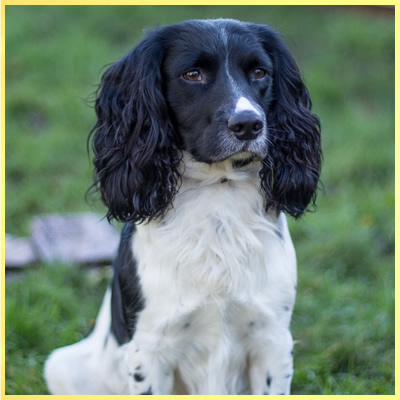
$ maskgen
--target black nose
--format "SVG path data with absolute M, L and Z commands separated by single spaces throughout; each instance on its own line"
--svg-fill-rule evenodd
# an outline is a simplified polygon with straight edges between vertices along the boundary
M 253 140 L 259 136 L 263 129 L 264 124 L 260 119 L 258 115 L 251 111 L 243 111 L 233 115 L 228 121 L 228 128 L 237 139 L 242 140 Z

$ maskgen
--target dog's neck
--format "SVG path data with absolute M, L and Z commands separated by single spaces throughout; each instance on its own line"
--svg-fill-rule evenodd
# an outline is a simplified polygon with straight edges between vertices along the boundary
M 210 164 L 197 161 L 194 158 L 190 153 L 184 152 L 181 167 L 182 175 L 185 180 L 191 180 L 198 181 L 199 184 L 204 184 L 225 183 L 229 181 L 246 181 L 258 179 L 261 163 L 259 160 L 255 160 L 251 154 L 247 153 L 243 155 L 239 155 L 223 161 Z

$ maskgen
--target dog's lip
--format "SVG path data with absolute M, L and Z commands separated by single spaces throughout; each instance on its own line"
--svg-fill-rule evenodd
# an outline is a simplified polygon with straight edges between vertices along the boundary
M 241 156 L 236 158 L 234 154 L 234 156 L 230 158 L 232 160 L 232 164 L 233 168 L 241 168 L 247 166 L 247 165 L 259 160 L 253 153 L 247 152 L 243 152 L 245 153 L 239 153 L 237 154 Z
M 227 160 L 231 160 L 235 163 L 239 163 L 240 164 L 244 163 L 246 164 L 255 161 L 259 161 L 266 157 L 260 154 L 260 153 L 248 150 L 241 150 L 231 154 L 225 155 L 223 157 L 217 158 L 214 159 L 213 162 L 222 162 Z
M 254 159 L 256 155 L 255 153 L 245 150 L 247 151 L 240 151 L 227 158 L 229 158 L 235 161 L 244 161 L 250 159 Z
M 245 143 L 244 143 L 243 147 L 239 150 L 228 157 L 226 158 L 232 158 L 236 160 L 242 160 L 247 158 L 251 158 L 261 160 L 265 158 L 267 154 L 266 155 L 266 150 L 261 148 L 260 149 L 256 148 L 252 148 L 252 142 L 250 141 Z

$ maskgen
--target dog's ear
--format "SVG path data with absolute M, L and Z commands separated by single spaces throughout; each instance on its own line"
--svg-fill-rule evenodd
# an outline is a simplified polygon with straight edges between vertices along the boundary
M 285 212 L 297 218 L 308 209 L 309 204 L 315 205 L 316 192 L 319 180 L 322 156 L 320 138 L 320 121 L 311 111 L 311 102 L 308 91 L 302 80 L 296 63 L 286 46 L 275 32 L 263 25 L 252 25 L 264 48 L 273 61 L 273 100 L 267 114 L 268 129 L 270 145 L 268 154 L 260 174 L 262 182 L 261 186 L 266 199 L 266 208 Z
M 124 222 L 141 222 L 162 216 L 171 204 L 180 181 L 178 167 L 181 157 L 174 128 L 170 120 L 168 110 L 163 91 L 162 63 L 164 54 L 164 47 L 160 36 L 157 31 L 152 33 L 135 47 L 130 53 L 110 67 L 104 74 L 98 89 L 95 107 L 98 120 L 91 133 L 94 156 L 93 162 L 95 166 L 95 181 L 93 186 L 99 190 L 103 201 L 108 208 L 107 216 L 109 220 L 114 218 Z

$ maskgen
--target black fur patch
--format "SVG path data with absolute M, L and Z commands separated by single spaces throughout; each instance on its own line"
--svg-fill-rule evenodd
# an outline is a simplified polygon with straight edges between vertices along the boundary
M 133 224 L 127 223 L 122 230 L 119 248 L 117 256 L 113 264 L 114 274 L 112 285 L 112 318 L 111 327 L 114 335 L 120 345 L 126 343 L 133 337 L 138 313 L 144 308 L 144 300 L 142 294 L 141 287 L 137 275 L 137 271 L 136 262 L 132 254 L 131 248 L 132 238 L 136 229 Z

